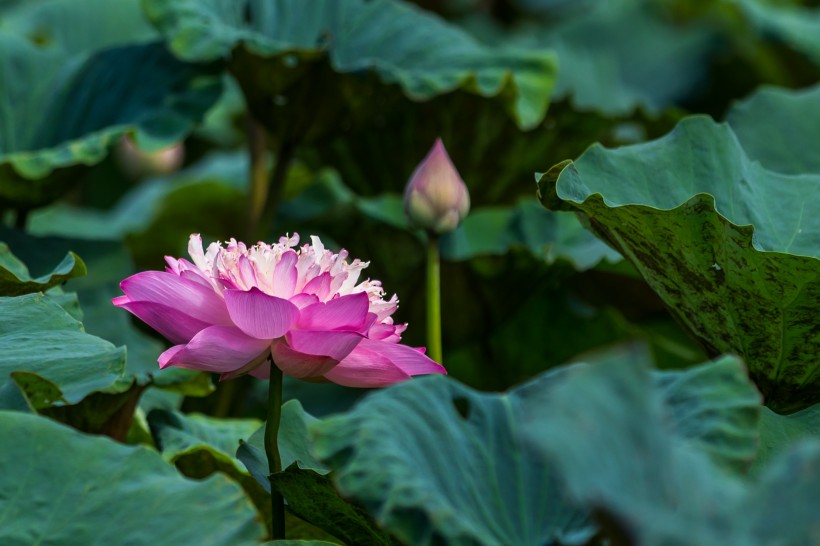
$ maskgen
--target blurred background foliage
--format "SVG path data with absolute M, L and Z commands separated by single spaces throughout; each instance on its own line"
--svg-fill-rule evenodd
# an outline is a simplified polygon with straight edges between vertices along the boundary
M 161 0 L 4 0 L 0 10 L 0 213 L 4 224 L 0 236 L 36 277 L 50 272 L 69 249 L 88 265 L 89 277 L 69 281 L 66 291 L 77 291 L 87 332 L 128 348 L 132 390 L 163 380 L 163 390 L 142 397 L 143 409 L 179 407 L 184 394 L 202 396 L 211 390 L 191 373 L 165 380 L 151 370 L 165 342 L 108 304 L 120 279 L 137 270 L 163 268 L 163 255 L 185 256 L 188 234 L 199 231 L 207 240 L 275 239 L 287 232 L 322 236 L 325 244 L 370 262 L 367 274 L 401 297 L 397 320 L 411 322 L 404 341 L 424 346 L 424 234 L 407 228 L 400 194 L 415 165 L 440 135 L 470 191 L 474 208 L 465 223 L 442 241 L 444 362 L 453 377 L 482 390 L 503 390 L 557 364 L 594 356 L 626 341 L 644 344 L 659 368 L 682 368 L 708 359 L 703 350 L 686 335 L 634 268 L 582 227 L 572 212 L 548 212 L 536 201 L 533 173 L 580 154 L 594 141 L 612 147 L 660 137 L 686 115 L 703 112 L 721 122 L 735 102 L 764 84 L 796 89 L 816 83 L 820 74 L 820 9 L 817 2 L 749 0 L 419 0 L 416 6 L 384 0 L 347 2 L 331 9 L 293 10 L 292 2 Z M 209 397 L 186 401 L 187 407 L 221 416 L 253 414 L 262 408 L 265 396 L 251 380 L 223 384 Z M 288 388 L 317 416 L 343 407 L 360 393 L 331 386 L 292 383 Z M 273 181 L 267 193 L 251 181 L 252 165 Z

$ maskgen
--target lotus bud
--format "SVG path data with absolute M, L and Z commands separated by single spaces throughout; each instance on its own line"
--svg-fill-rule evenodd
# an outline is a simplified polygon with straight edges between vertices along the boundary
M 411 224 L 436 234 L 443 234 L 454 230 L 469 213 L 470 201 L 468 190 L 451 160 L 440 138 L 439 138 L 423 161 L 417 167 L 405 188 L 404 203 L 405 212 Z
M 116 155 L 123 170 L 131 179 L 140 179 L 152 176 L 169 174 L 179 169 L 184 161 L 184 147 L 182 143 L 176 143 L 168 147 L 154 151 L 146 151 L 138 147 L 134 141 L 128 136 L 123 136 L 119 142 L 116 151 Z

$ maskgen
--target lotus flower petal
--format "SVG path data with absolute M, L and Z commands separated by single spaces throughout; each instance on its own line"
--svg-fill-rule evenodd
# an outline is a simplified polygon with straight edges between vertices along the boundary
M 159 359 L 160 367 L 174 366 L 223 373 L 229 373 L 244 367 L 250 362 L 256 360 L 262 355 L 267 354 L 269 350 L 269 341 L 261 340 L 245 335 L 239 328 L 222 326 L 209 326 L 198 333 L 185 345 L 177 345 L 164 352 Z
M 133 302 L 129 300 L 127 295 L 114 299 L 114 304 L 129 311 L 175 344 L 184 344 L 190 341 L 197 333 L 211 325 L 207 323 L 192 317 L 175 308 L 163 304 L 152 302 Z
M 211 288 L 207 288 L 201 284 L 184 279 L 172 273 L 156 271 L 146 271 L 131 276 L 120 283 L 121 288 L 131 301 L 145 301 L 163 304 L 177 309 L 187 315 L 211 324 L 231 325 L 231 320 L 222 298 Z
M 321 377 L 328 371 L 338 364 L 339 361 L 329 356 L 313 355 L 300 352 L 293 349 L 285 343 L 279 342 L 275 342 L 271 348 L 271 354 L 276 366 L 284 373 L 293 377 L 301 379 L 316 377 Z M 268 367 L 266 378 L 269 377 L 270 371 Z
M 298 322 L 299 328 L 307 330 L 361 330 L 365 325 L 368 318 L 369 298 L 364 292 L 338 297 L 327 302 L 321 302 L 310 305 L 301 309 Z
M 299 318 L 299 309 L 293 304 L 287 300 L 266 294 L 256 288 L 252 288 L 248 291 L 231 289 L 224 292 L 224 301 L 233 323 L 246 334 L 258 339 L 271 340 L 283 336 Z
M 337 384 L 353 387 L 381 387 L 405 380 L 414 375 L 446 373 L 443 367 L 429 358 L 420 351 L 405 345 L 368 339 L 364 339 L 347 357 L 325 374 L 325 378 Z

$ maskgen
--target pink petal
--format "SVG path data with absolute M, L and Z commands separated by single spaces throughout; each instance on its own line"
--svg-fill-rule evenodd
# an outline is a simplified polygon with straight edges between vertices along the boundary
M 321 300 L 326 300 L 330 292 L 331 277 L 330 273 L 326 272 L 319 275 L 306 284 L 302 290 L 303 293 L 314 294 Z
M 317 356 L 326 356 L 338 361 L 344 359 L 365 338 L 357 332 L 343 331 L 324 331 L 292 330 L 285 336 L 291 349 L 301 353 Z
M 298 255 L 293 251 L 284 252 L 276 266 L 273 275 L 273 295 L 284 298 L 289 298 L 293 295 L 297 281 L 298 276 L 296 266 L 298 259 Z
M 325 374 L 325 378 L 337 384 L 353 387 L 381 387 L 406 380 L 415 375 L 440 373 L 446 375 L 446 370 L 439 364 L 426 357 L 422 352 L 408 346 L 395 343 L 365 339 L 354 350 L 350 355 Z
M 196 334 L 187 345 L 177 345 L 164 352 L 159 359 L 160 367 L 175 366 L 213 372 L 228 373 L 242 368 L 251 361 L 258 359 L 265 353 L 270 350 L 269 342 L 247 336 L 236 327 L 210 326 Z
M 229 289 L 224 292 L 225 302 L 232 321 L 237 326 L 245 333 L 256 338 L 269 340 L 278 338 L 284 335 L 299 318 L 299 309 L 287 300 L 266 294 L 257 288 L 252 288 L 248 291 Z
M 336 298 L 324 303 L 316 303 L 306 307 L 301 310 L 298 324 L 300 329 L 313 330 L 351 330 L 355 331 L 363 329 L 368 316 L 369 298 L 366 293 L 362 292 Z
M 300 309 L 302 309 L 312 304 L 319 302 L 319 298 L 314 294 L 299 293 L 290 298 L 289 301 L 295 305 Z
M 280 341 L 272 343 L 271 350 L 273 362 L 285 374 L 296 378 L 303 379 L 313 377 L 321 377 L 338 363 L 338 360 L 328 356 L 320 356 L 302 353 L 291 348 L 285 343 Z
M 131 301 L 141 301 L 158 303 L 172 307 L 192 317 L 210 324 L 230 325 L 231 321 L 223 300 L 215 292 L 212 288 L 180 277 L 173 273 L 154 271 L 145 271 L 128 277 L 119 284 Z
M 210 326 L 210 324 L 192 317 L 175 308 L 154 302 L 128 301 L 121 301 L 128 296 L 123 296 L 114 300 L 114 304 L 129 311 L 162 335 L 175 344 L 187 343 L 200 331 Z

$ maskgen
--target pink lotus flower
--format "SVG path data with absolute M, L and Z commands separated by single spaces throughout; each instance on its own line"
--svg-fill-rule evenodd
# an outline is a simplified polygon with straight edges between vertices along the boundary
M 407 324 L 395 325 L 391 316 L 397 308 L 398 301 L 395 295 L 386 302 L 380 281 L 366 280 L 357 284 L 360 272 L 369 265 L 357 259 L 348 264 L 345 249 L 336 254 L 325 249 L 318 237 L 311 237 L 313 243 L 297 249 L 299 236 L 284 237 L 272 245 L 261 243 L 249 248 L 233 239 L 225 246 L 214 242 L 204 252 L 200 235 L 190 236 L 188 251 L 193 261 L 168 257 L 166 271 L 145 271 L 123 280 L 120 285 L 125 295 L 114 299 L 112 303 L 131 312 L 175 344 L 159 357 L 160 368 L 175 366 L 221 373 L 223 380 L 247 373 L 264 379 L 270 375 L 270 358 L 287 375 L 308 380 L 326 380 L 352 387 L 377 387 L 392 384 L 420 374 L 446 373 L 443 367 L 427 357 L 422 350 L 398 343 Z

